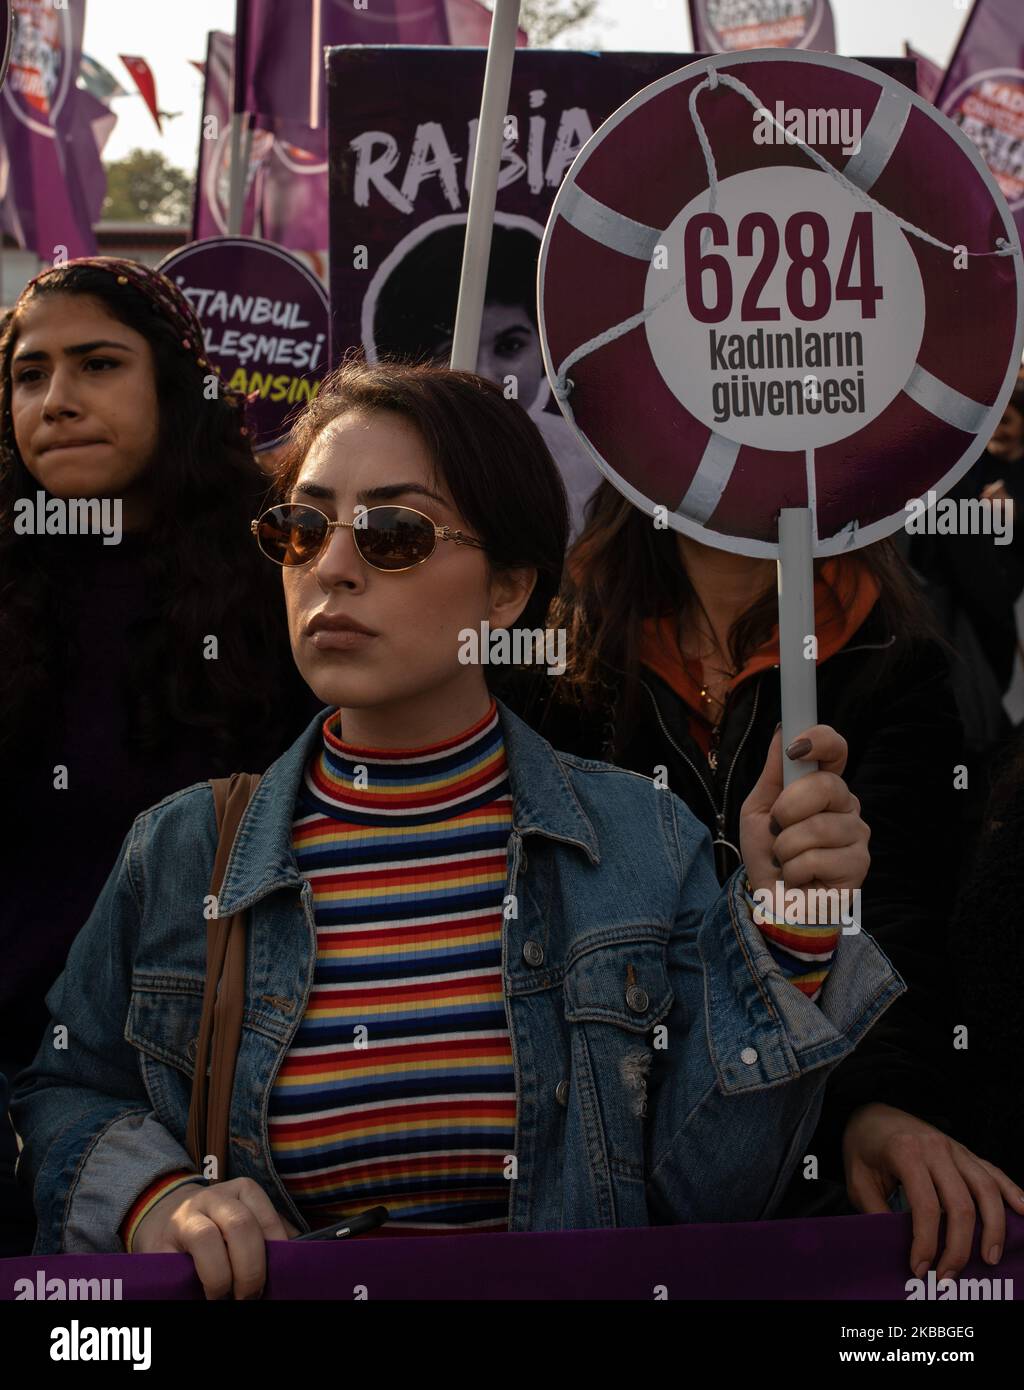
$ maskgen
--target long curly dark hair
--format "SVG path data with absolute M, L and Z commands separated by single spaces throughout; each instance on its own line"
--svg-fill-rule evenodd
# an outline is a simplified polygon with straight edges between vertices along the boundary
M 279 576 L 261 558 L 249 535 L 249 523 L 263 505 L 269 483 L 254 456 L 239 399 L 218 392 L 208 399 L 204 369 L 180 345 L 173 327 L 132 283 L 122 284 L 97 267 L 70 264 L 33 286 L 0 323 L 0 653 L 0 748 L 6 756 L 21 748 L 58 710 L 65 669 L 64 630 L 54 573 L 53 546 L 14 533 L 15 504 L 41 490 L 20 456 L 13 431 L 11 362 L 22 328 L 22 311 L 42 295 L 71 294 L 96 297 L 112 316 L 147 338 L 153 353 L 160 413 L 157 447 L 151 465 L 152 523 L 146 534 L 145 583 L 151 606 L 133 644 L 127 675 L 132 747 L 143 754 L 153 753 L 188 730 L 190 739 L 210 752 L 211 765 L 227 767 L 255 730 L 272 742 L 282 715 L 282 693 L 295 688 Z M 206 635 L 218 637 L 218 660 L 202 659 Z

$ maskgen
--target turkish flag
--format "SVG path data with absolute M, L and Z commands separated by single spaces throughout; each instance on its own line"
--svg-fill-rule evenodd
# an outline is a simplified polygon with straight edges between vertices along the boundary
M 161 115 L 157 105 L 155 80 L 147 61 L 140 56 L 120 54 L 120 59 L 131 74 L 153 117 L 162 135 Z

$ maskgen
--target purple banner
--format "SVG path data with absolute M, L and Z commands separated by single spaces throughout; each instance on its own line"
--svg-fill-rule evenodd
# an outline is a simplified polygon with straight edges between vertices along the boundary
M 241 234 L 262 237 L 288 249 L 308 252 L 325 259 L 328 242 L 327 165 L 323 132 L 309 131 L 309 148 L 296 145 L 267 129 L 254 129 L 252 133 Z M 205 129 L 216 130 L 216 138 L 201 138 L 193 210 L 192 240 L 227 235 L 229 223 L 231 82 L 235 39 L 229 34 L 214 32 L 208 36 L 203 115 Z M 317 143 L 325 152 L 316 153 Z
M 792 48 L 836 53 L 836 40 L 834 20 L 829 0 L 689 0 L 694 47 L 704 53 L 729 52 L 761 48 Z
M 920 95 L 930 102 L 934 102 L 944 78 L 944 70 L 905 41 L 904 48 L 905 55 L 916 63 L 917 75 L 917 89 Z
M 1009 204 L 1019 228 L 1024 235 L 1024 7 L 1019 0 L 976 0 L 935 102 L 976 145 Z
M 252 396 L 248 417 L 257 451 L 273 448 L 287 437 L 289 418 L 315 395 L 327 367 L 328 303 L 322 283 L 294 256 L 271 243 L 240 237 L 225 237 L 190 244 L 161 262 L 159 269 L 183 289 L 203 325 L 207 355 L 220 370 L 223 387 Z
M 13 34 L 11 0 L 0 0 L 0 88 L 5 84 L 10 59 Z
M 0 191 L 4 226 L 20 244 L 51 263 L 61 247 L 68 258 L 96 253 L 92 224 L 106 186 L 92 125 L 96 103 L 83 107 L 76 80 L 80 59 L 85 16 L 85 0 L 66 9 L 58 9 L 47 0 L 13 0 L 14 30 L 7 80 L 0 95 Z
M 906 1302 L 1024 1298 L 1024 1220 L 1007 1211 L 1007 1233 L 1002 1261 L 995 1267 L 982 1264 L 975 1245 L 971 1259 L 954 1281 L 938 1281 L 935 1271 L 916 1281 L 907 1268 L 912 1232 L 910 1215 L 885 1215 L 560 1233 L 534 1233 L 418 1238 L 359 1238 L 344 1242 L 270 1242 L 265 1297 L 276 1300 L 430 1299 L 435 1300 L 710 1300 L 888 1300 Z M 115 1298 L 126 1300 L 200 1299 L 204 1295 L 188 1255 L 70 1255 L 0 1259 L 0 1300 Z

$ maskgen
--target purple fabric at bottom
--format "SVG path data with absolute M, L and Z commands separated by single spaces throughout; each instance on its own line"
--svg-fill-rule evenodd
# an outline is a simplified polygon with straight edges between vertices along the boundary
M 366 1238 L 340 1243 L 270 1243 L 265 1297 L 282 1300 L 424 1299 L 445 1300 L 516 1299 L 748 1299 L 907 1300 L 911 1227 L 909 1215 L 883 1215 L 740 1224 L 550 1233 L 414 1238 Z M 120 1279 L 123 1300 L 203 1298 L 202 1290 L 187 1256 L 68 1255 L 0 1259 L 0 1298 L 67 1296 L 67 1282 L 74 1279 Z M 1005 1254 L 995 1269 L 982 1264 L 975 1251 L 958 1279 L 1000 1279 L 989 1296 L 1024 1298 L 1024 1220 L 1008 1212 Z M 942 1297 L 932 1273 L 930 1298 Z M 927 1283 L 918 1296 L 930 1297 Z

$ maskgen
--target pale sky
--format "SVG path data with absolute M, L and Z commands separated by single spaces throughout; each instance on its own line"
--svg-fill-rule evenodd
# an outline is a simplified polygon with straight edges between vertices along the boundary
M 160 108 L 184 113 L 166 124 L 162 138 L 139 95 L 114 99 L 119 122 L 104 152 L 107 159 L 119 159 L 134 147 L 159 148 L 172 163 L 192 171 L 198 148 L 202 80 L 188 59 L 204 60 L 208 29 L 234 30 L 235 0 L 111 0 L 86 0 L 85 50 L 109 69 L 129 92 L 136 89 L 117 56 L 120 51 L 145 56 L 154 73 Z M 901 55 L 904 39 L 944 66 L 967 14 L 963 0 L 832 0 L 840 52 L 850 56 Z M 689 52 L 691 41 L 687 0 L 601 0 L 594 20 L 557 46 Z

